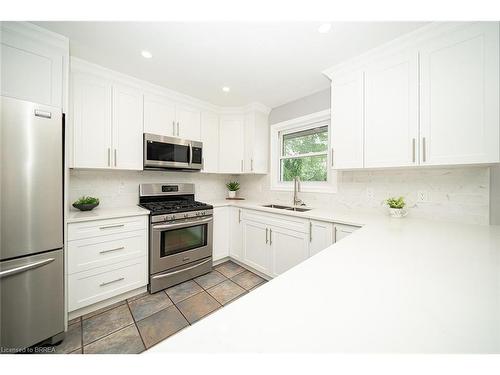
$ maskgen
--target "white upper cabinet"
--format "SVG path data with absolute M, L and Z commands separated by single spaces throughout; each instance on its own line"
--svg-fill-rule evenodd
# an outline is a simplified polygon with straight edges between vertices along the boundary
M 149 94 L 144 94 L 144 132 L 147 133 L 165 136 L 173 136 L 177 132 L 176 121 L 175 103 L 167 99 L 160 96 Z
M 221 115 L 219 127 L 219 172 L 224 173 L 244 173 L 244 116 L 240 115 Z
M 177 132 L 176 136 L 182 138 L 192 140 L 201 140 L 200 123 L 200 111 L 195 108 L 182 105 L 176 105 L 176 122 Z
M 134 89 L 119 85 L 113 85 L 113 124 L 112 128 L 113 142 L 113 166 L 118 169 L 137 170 L 143 170 L 143 165 L 142 145 L 143 139 L 143 97 L 141 92 Z
M 340 73 L 332 78 L 331 103 L 331 161 L 333 169 L 354 169 L 363 167 L 363 71 L 356 71 L 349 73 Z
M 245 148 L 244 169 L 244 173 L 268 173 L 269 147 L 269 131 L 268 116 L 260 111 L 253 111 L 245 114 Z
M 421 87 L 420 98 L 421 164 L 428 165 L 463 164 L 496 162 L 500 161 L 499 148 L 499 31 L 498 22 L 478 22 L 459 27 L 423 43 L 420 49 L 420 80 Z
M 89 74 L 83 74 L 77 73 L 72 75 L 71 89 L 72 106 L 70 106 L 73 122 L 73 158 L 72 167 L 77 168 L 111 168 L 112 146 L 112 86 L 111 82 Z
M 365 140 L 364 163 L 365 167 L 385 167 L 410 166 L 418 163 L 417 155 L 418 147 L 417 143 L 418 135 L 418 54 L 415 50 L 389 56 L 369 64 L 364 76 L 365 88 L 365 109 L 364 114 Z
M 1 49 L 0 53 L 1 79 L 1 95 L 66 109 L 65 107 L 67 84 L 66 76 L 69 56 L 69 42 L 67 38 L 48 31 L 26 22 L 1 22 Z
M 219 154 L 219 117 L 215 112 L 203 111 L 201 114 L 201 140 L 203 143 L 203 168 L 202 172 L 209 173 L 217 173 L 219 168 L 218 164 Z

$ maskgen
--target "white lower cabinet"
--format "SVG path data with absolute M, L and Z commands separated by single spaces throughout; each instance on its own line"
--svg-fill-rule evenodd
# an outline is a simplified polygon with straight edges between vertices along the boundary
M 305 233 L 294 231 L 279 227 L 269 227 L 269 242 L 271 249 L 271 254 L 272 258 L 271 263 L 271 276 L 277 276 L 307 259 L 309 255 L 309 235 Z
M 251 267 L 265 274 L 270 274 L 270 265 L 269 267 L 271 249 L 269 245 L 269 228 L 265 223 L 261 223 L 250 221 L 243 221 L 243 248 L 244 252 L 243 257 L 243 261 Z
M 309 249 L 309 256 L 312 256 L 316 254 L 325 249 L 334 243 L 333 230 L 333 224 L 329 222 L 318 221 L 314 220 L 310 220 L 310 226 Z
M 334 238 L 335 242 L 337 242 L 351 234 L 360 227 L 348 225 L 342 224 L 334 224 Z
M 230 240 L 227 229 L 229 224 L 230 215 L 230 211 L 231 207 L 215 207 L 213 210 L 213 260 L 216 261 L 224 258 L 229 256 L 229 244 Z
M 236 207 L 230 207 L 229 228 L 230 235 L 229 250 L 229 256 L 238 260 L 243 261 L 243 232 L 242 213 L 243 209 Z
M 68 223 L 67 265 L 66 269 L 68 284 L 68 311 L 71 312 L 104 300 L 147 285 L 148 281 L 148 216 L 129 217 L 89 221 L 89 222 Z

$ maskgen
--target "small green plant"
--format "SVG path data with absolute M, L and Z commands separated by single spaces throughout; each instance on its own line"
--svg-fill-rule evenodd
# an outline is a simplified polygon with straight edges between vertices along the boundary
M 395 198 L 397 197 L 392 197 L 386 200 L 387 205 L 391 208 L 400 209 L 404 208 L 406 204 L 403 197 Z
M 97 204 L 99 203 L 99 199 L 94 197 L 87 196 L 83 196 L 73 203 L 76 205 L 89 204 Z
M 236 181 L 231 181 L 227 183 L 226 182 L 226 186 L 229 191 L 238 191 L 240 188 L 240 183 Z

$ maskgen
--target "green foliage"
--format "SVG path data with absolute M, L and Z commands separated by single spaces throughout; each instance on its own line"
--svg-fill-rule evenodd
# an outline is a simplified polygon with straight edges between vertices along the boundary
M 99 203 L 99 199 L 94 197 L 87 196 L 83 196 L 73 203 L 76 205 L 87 204 L 97 204 Z
M 390 208 L 394 208 L 399 209 L 404 208 L 406 204 L 403 197 L 395 198 L 397 197 L 392 197 L 388 199 L 387 198 L 386 202 Z
M 240 189 L 240 185 L 239 182 L 235 181 L 231 181 L 227 183 L 226 182 L 226 186 L 229 191 L 238 191 Z
M 327 181 L 327 155 L 318 155 L 316 156 L 306 156 L 298 158 L 282 159 L 282 181 L 292 181 L 297 175 L 303 181 Z M 306 154 L 316 152 L 325 152 L 328 148 L 328 127 L 322 127 L 318 129 L 304 131 L 287 135 L 283 137 L 283 156 L 293 156 Z

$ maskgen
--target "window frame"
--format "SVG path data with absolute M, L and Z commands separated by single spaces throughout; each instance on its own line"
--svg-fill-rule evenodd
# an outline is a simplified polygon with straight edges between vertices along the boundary
M 330 110 L 322 111 L 271 125 L 270 131 L 271 147 L 270 157 L 271 175 L 271 190 L 284 191 L 293 191 L 293 181 L 281 181 L 281 159 L 291 158 L 282 156 L 283 138 L 284 135 L 313 128 L 324 126 L 328 126 L 328 148 L 326 152 L 327 160 L 327 181 L 305 181 L 301 182 L 301 192 L 314 192 L 333 193 L 337 192 L 337 173 L 330 167 L 331 163 L 331 131 Z M 299 157 L 319 155 L 324 155 L 324 152 L 303 154 Z

